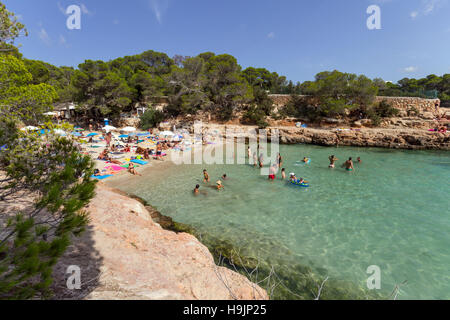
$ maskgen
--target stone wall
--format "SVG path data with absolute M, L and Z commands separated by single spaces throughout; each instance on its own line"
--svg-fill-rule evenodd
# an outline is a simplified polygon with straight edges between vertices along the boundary
M 434 115 L 439 111 L 440 101 L 439 99 L 427 99 L 415 97 L 382 97 L 380 96 L 375 98 L 375 102 L 380 102 L 383 100 L 385 100 L 393 106 L 401 111 L 408 112 L 408 110 L 416 110 L 420 113 L 418 114 L 431 113 Z M 269 96 L 273 101 L 276 108 L 284 106 L 288 103 L 290 99 L 290 95 L 277 94 L 269 95 Z M 436 110 L 435 104 L 438 103 L 438 107 Z M 308 96 L 302 96 L 306 98 Z

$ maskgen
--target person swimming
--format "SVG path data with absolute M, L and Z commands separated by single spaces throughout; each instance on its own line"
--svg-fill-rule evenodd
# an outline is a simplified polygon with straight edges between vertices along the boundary
M 219 180 L 216 182 L 217 188 L 217 190 L 220 190 L 224 188 L 224 186 L 222 184 L 221 180 Z
M 331 155 L 329 158 L 330 163 L 329 168 L 335 168 L 335 162 L 339 160 L 336 156 L 335 158 L 335 155 Z
M 226 174 L 223 174 L 222 179 L 224 180 L 228 180 L 228 178 Z
M 200 191 L 199 192 L 200 185 L 197 184 L 195 187 L 195 189 L 193 191 L 194 195 L 198 195 Z
M 262 152 L 259 157 L 259 167 L 262 168 L 264 164 L 264 157 Z
M 304 157 L 302 161 L 305 163 L 308 163 L 310 159 L 306 157 Z
M 347 171 L 352 171 L 354 168 L 352 158 L 351 156 L 342 166 L 343 168 L 344 166 Z
M 357 158 L 358 163 L 362 163 L 362 161 L 360 157 Z
M 204 169 L 203 172 L 204 177 L 203 182 L 205 182 L 205 183 L 210 181 L 210 178 L 208 173 L 206 169 Z

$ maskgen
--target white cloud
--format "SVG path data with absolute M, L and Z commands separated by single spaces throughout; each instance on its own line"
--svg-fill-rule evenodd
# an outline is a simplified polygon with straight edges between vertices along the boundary
M 418 69 L 418 67 L 414 66 L 410 66 L 403 69 L 403 71 L 407 73 L 412 73 L 417 71 Z
M 45 44 L 49 46 L 51 45 L 51 39 L 46 30 L 45 30 L 42 26 L 38 34 L 38 35 L 41 40 Z
M 270 32 L 267 36 L 270 40 L 271 39 L 275 38 L 275 33 L 274 32 Z
M 448 0 L 422 0 L 422 7 L 419 9 L 412 12 L 411 11 L 410 17 L 413 19 L 417 18 L 420 15 L 429 15 L 431 14 L 438 9 L 442 8 L 444 6 L 448 3 Z
M 165 12 L 167 10 L 169 1 L 167 0 L 149 0 L 150 7 L 153 12 L 155 16 L 155 17 L 159 24 L 162 24 L 162 21 L 163 15 Z

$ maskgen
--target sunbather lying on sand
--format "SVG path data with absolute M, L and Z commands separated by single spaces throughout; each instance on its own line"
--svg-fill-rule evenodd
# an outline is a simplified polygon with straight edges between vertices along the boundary
M 138 175 L 140 176 L 142 175 L 138 173 L 135 168 L 133 164 L 134 163 L 130 163 L 128 168 L 128 172 L 129 172 L 134 175 Z

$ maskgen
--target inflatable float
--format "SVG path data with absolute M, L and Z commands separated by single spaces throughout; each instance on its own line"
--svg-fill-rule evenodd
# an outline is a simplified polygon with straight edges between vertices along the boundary
M 305 182 L 300 183 L 299 180 L 290 180 L 290 183 L 293 185 L 301 187 L 308 188 L 309 186 L 309 184 Z

